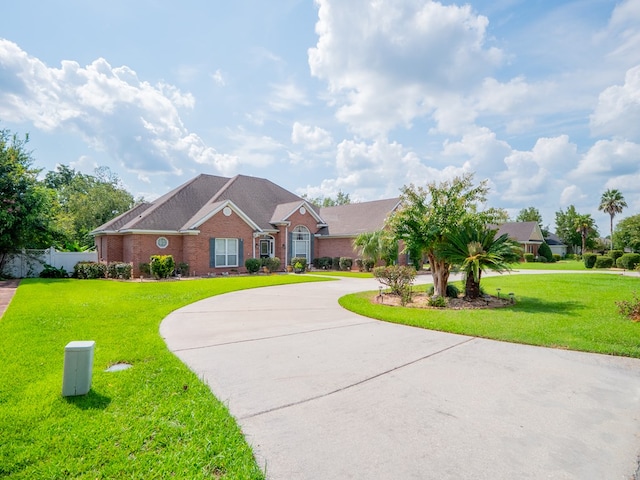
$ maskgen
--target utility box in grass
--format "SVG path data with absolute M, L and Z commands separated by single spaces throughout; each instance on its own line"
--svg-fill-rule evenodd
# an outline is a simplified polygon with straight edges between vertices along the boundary
M 73 396 L 84 395 L 88 393 L 91 386 L 93 361 L 95 341 L 72 341 L 65 346 L 64 366 L 62 396 Z

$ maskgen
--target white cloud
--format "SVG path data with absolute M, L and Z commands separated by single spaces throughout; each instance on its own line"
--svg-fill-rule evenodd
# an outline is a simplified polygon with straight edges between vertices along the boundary
M 307 150 L 319 150 L 328 148 L 333 145 L 333 140 L 329 132 L 319 127 L 314 127 L 295 122 L 292 128 L 291 141 L 295 144 L 302 144 Z
M 169 173 L 180 174 L 189 163 L 206 164 L 220 171 L 228 171 L 237 161 L 231 157 L 219 154 L 196 135 L 184 128 L 178 109 L 193 109 L 195 101 L 191 94 L 182 92 L 176 87 L 165 83 L 154 85 L 139 79 L 135 71 L 125 66 L 113 68 L 105 59 L 100 58 L 83 68 L 74 61 L 63 61 L 59 69 L 49 67 L 38 59 L 30 56 L 14 43 L 0 38 L 0 75 L 5 79 L 0 96 L 0 117 L 12 122 L 32 122 L 36 128 L 48 131 L 70 130 L 76 132 L 95 148 L 106 152 L 121 163 L 123 167 L 143 178 L 150 174 Z
M 640 65 L 630 69 L 626 72 L 624 84 L 611 86 L 604 90 L 598 98 L 598 104 L 590 119 L 591 131 L 597 135 L 607 135 L 624 137 L 631 140 L 640 141 L 640 85 Z
M 585 178 L 585 176 L 594 176 L 602 178 L 627 174 L 640 171 L 640 145 L 636 143 L 631 142 L 620 139 L 613 139 L 611 140 L 601 140 L 595 143 L 581 159 L 576 169 L 571 172 L 571 178 Z
M 223 74 L 220 69 L 217 69 L 212 75 L 211 73 L 211 77 L 216 85 L 221 86 L 226 86 L 226 81 Z
M 272 91 L 268 103 L 271 108 L 276 111 L 283 111 L 290 110 L 301 105 L 309 105 L 305 92 L 293 82 L 289 82 L 282 84 L 275 84 L 271 85 Z
M 502 61 L 502 51 L 485 46 L 487 18 L 473 12 L 470 6 L 458 6 L 418 0 L 405 0 L 389 2 L 357 0 L 346 2 L 327 0 L 315 0 L 319 7 L 316 31 L 319 37 L 317 45 L 309 50 L 309 64 L 313 75 L 327 81 L 331 96 L 338 106 L 337 117 L 358 133 L 370 136 L 383 135 L 397 125 L 409 126 L 414 118 L 430 113 L 439 103 L 439 99 L 448 92 L 465 90 L 485 75 Z

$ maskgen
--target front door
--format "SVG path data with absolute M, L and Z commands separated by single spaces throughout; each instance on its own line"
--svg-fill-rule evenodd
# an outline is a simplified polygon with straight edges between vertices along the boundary
M 260 258 L 268 258 L 272 256 L 273 252 L 273 240 L 271 239 L 261 239 L 259 244 Z

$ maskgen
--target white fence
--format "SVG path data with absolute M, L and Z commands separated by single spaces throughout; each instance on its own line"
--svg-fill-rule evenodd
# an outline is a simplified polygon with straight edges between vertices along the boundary
M 83 261 L 98 262 L 97 252 L 63 252 L 57 251 L 53 246 L 45 250 L 24 250 L 19 254 L 12 255 L 5 265 L 4 272 L 9 275 L 16 278 L 37 277 L 43 269 L 45 264 L 53 266 L 57 268 L 64 268 L 69 274 L 73 273 L 74 266 L 79 262 Z

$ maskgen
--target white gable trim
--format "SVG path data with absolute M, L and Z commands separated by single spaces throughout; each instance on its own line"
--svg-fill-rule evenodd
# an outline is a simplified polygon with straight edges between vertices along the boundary
M 306 200 L 303 200 L 293 208 L 288 214 L 284 216 L 282 220 L 286 220 L 290 218 L 294 213 L 304 206 L 306 211 L 311 214 L 318 224 L 325 224 L 324 220 L 316 213 L 313 206 Z
M 222 211 L 226 207 L 228 207 L 242 219 L 248 225 L 253 229 L 257 231 L 263 231 L 255 222 L 230 200 L 226 200 L 216 205 L 216 207 L 209 212 L 190 226 L 189 226 L 187 230 L 194 230 L 199 228 L 203 224 L 210 219 L 215 215 Z

